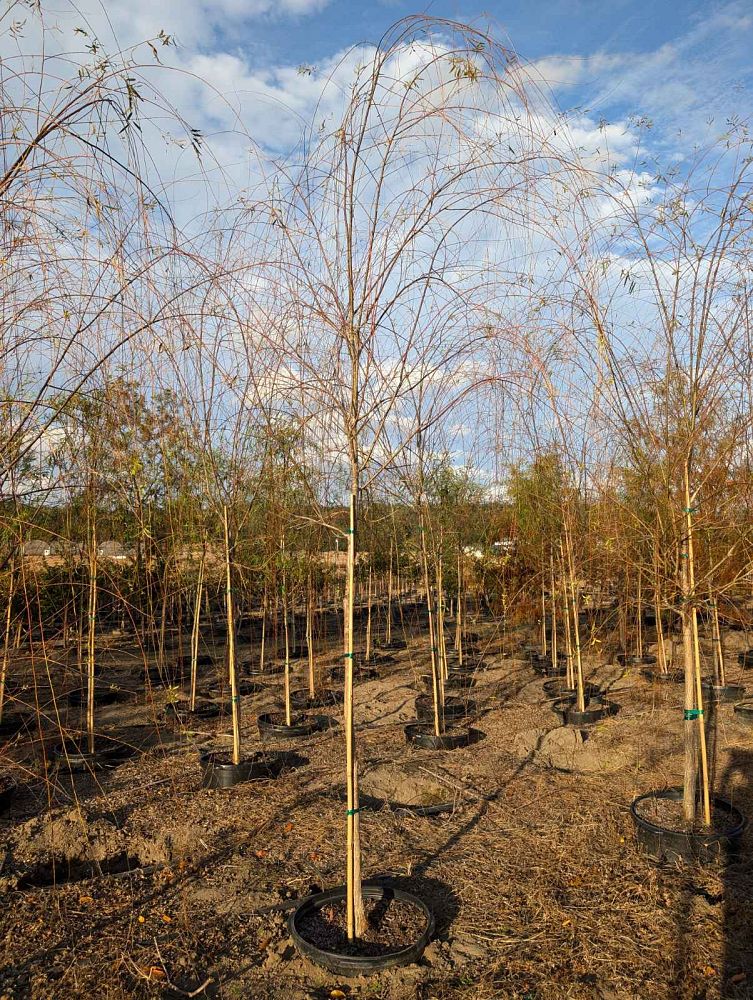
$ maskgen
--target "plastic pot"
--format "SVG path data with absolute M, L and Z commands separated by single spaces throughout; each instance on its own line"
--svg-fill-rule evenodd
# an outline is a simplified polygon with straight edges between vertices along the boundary
M 553 712 L 559 716 L 563 724 L 577 726 L 592 724 L 615 714 L 619 711 L 619 706 L 615 703 L 609 702 L 593 696 L 586 704 L 584 711 L 578 711 L 573 701 L 568 698 L 561 698 L 554 702 L 551 707 Z
M 745 669 L 753 669 L 753 648 L 738 654 L 738 663 Z
M 550 656 L 545 657 L 539 654 L 536 654 L 530 658 L 529 662 L 535 673 L 541 676 L 552 677 L 562 677 L 566 675 L 567 671 L 566 663 L 558 657 L 558 662 L 556 666 L 552 665 Z
M 457 673 L 453 670 L 449 675 L 445 682 L 445 689 L 467 690 L 475 686 L 477 682 L 476 677 L 471 673 Z M 420 680 L 423 685 L 429 692 L 433 692 L 433 679 L 431 674 L 420 674 Z
M 380 675 L 379 669 L 375 666 L 361 666 L 356 662 L 354 665 L 354 680 L 360 682 L 379 679 Z M 335 682 L 344 682 L 345 672 L 344 664 L 339 663 L 330 668 L 330 677 Z
M 432 913 L 423 901 L 411 894 L 396 888 L 362 884 L 362 895 L 369 900 L 400 900 L 410 904 L 420 911 L 424 918 L 424 925 L 420 934 L 412 944 L 397 951 L 377 956 L 363 956 L 327 951 L 311 943 L 301 936 L 299 928 L 305 916 L 334 902 L 345 900 L 346 892 L 344 887 L 319 893 L 301 901 L 288 917 L 288 930 L 294 945 L 300 955 L 340 977 L 353 977 L 373 974 L 390 968 L 409 965 L 419 961 L 434 932 L 435 922 Z
M 642 656 L 631 654 L 619 653 L 616 657 L 617 663 L 624 666 L 650 666 L 657 663 L 657 657 L 652 654 L 646 654 Z
M 465 657 L 462 666 L 459 662 L 449 663 L 449 671 L 450 675 L 461 676 L 474 676 L 479 673 L 486 671 L 488 664 L 482 659 L 474 659 L 470 660 Z
M 680 684 L 684 683 L 684 671 L 678 670 L 664 672 L 645 669 L 640 673 L 645 679 L 652 683 L 668 684 L 672 683 L 676 683 Z
M 447 721 L 463 718 L 468 715 L 471 708 L 475 706 L 470 702 L 450 697 L 445 699 L 444 708 L 440 713 Z M 430 720 L 434 720 L 434 706 L 433 695 L 421 695 L 415 699 L 416 714 L 419 721 Z
M 112 686 L 107 687 L 95 684 L 94 699 L 95 705 L 102 707 L 117 704 L 122 704 L 136 701 L 137 694 L 134 690 Z M 87 704 L 88 694 L 87 689 L 76 689 L 68 695 L 68 703 L 70 707 L 82 707 Z
M 18 784 L 15 778 L 8 774 L 0 774 L 0 811 L 3 811 L 11 805 L 12 801 L 15 796 L 18 789 Z
M 53 757 L 59 767 L 74 773 L 111 768 L 115 768 L 128 759 L 134 756 L 136 752 L 135 748 L 116 742 L 99 738 L 95 739 L 95 748 L 92 754 L 88 749 L 88 744 L 86 736 L 75 739 L 67 739 L 53 748 Z
M 288 727 L 284 722 L 284 713 L 264 713 L 257 718 L 257 726 L 261 739 L 284 740 L 305 737 L 331 725 L 331 721 L 325 717 L 312 715 L 310 716 L 300 715 L 292 717 L 292 724 Z
M 704 700 L 719 704 L 733 704 L 741 701 L 745 695 L 745 687 L 741 685 L 729 684 L 721 685 L 711 681 L 704 681 L 702 685 Z
M 397 638 L 393 637 L 389 642 L 383 642 L 378 644 L 378 649 L 390 652 L 394 652 L 406 649 L 407 647 L 407 641 L 403 638 Z
M 278 777 L 286 765 L 286 757 L 285 753 L 267 752 L 259 752 L 243 759 L 237 764 L 232 763 L 232 754 L 227 751 L 205 751 L 199 754 L 200 765 L 202 769 L 202 788 L 217 789 L 232 787 L 240 783 L 257 780 L 268 780 Z
M 451 727 L 438 737 L 435 733 L 433 724 L 426 722 L 409 723 L 404 728 L 406 742 L 423 749 L 438 750 L 452 750 L 469 746 L 478 742 L 483 738 L 483 734 L 478 730 L 468 727 Z
M 724 832 L 684 831 L 668 830 L 640 815 L 638 810 L 639 804 L 648 799 L 658 798 L 682 801 L 683 789 L 677 787 L 647 793 L 637 797 L 631 804 L 630 810 L 636 829 L 638 842 L 650 857 L 657 862 L 673 864 L 679 861 L 705 863 L 726 858 L 735 852 L 747 822 L 743 814 L 726 800 L 718 797 L 713 798 L 714 807 L 729 816 L 733 823 Z
M 165 718 L 180 725 L 185 725 L 196 722 L 215 719 L 223 713 L 223 708 L 229 713 L 230 707 L 214 701 L 201 701 L 197 700 L 193 711 L 190 710 L 190 700 L 181 700 L 176 702 L 170 702 L 165 705 L 164 712 Z
M 290 697 L 291 707 L 297 710 L 304 710 L 317 708 L 332 707 L 342 702 L 344 696 L 342 690 L 328 689 L 321 689 L 312 697 L 307 689 L 292 691 Z
M 0 741 L 9 740 L 13 738 L 23 731 L 29 730 L 35 720 L 34 716 L 28 713 L 10 712 L 5 712 L 0 726 Z
M 257 660 L 246 660 L 239 664 L 239 673 L 246 677 L 262 680 L 279 674 L 284 672 L 284 664 L 277 661 L 266 662 L 262 667 Z
M 566 679 L 559 678 L 549 680 L 544 682 L 543 687 L 544 693 L 555 698 L 572 698 L 577 696 L 577 688 L 568 688 Z M 586 698 L 593 699 L 600 695 L 600 690 L 597 684 L 587 683 L 584 686 L 584 693 Z
M 739 720 L 748 722 L 753 724 L 753 702 L 750 701 L 746 702 L 742 702 L 734 706 L 734 711 Z

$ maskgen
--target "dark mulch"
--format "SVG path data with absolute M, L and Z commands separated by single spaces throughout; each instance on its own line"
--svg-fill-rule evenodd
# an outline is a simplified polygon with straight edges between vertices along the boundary
M 402 899 L 364 900 L 367 924 L 364 934 L 356 940 L 349 941 L 347 936 L 345 899 L 311 911 L 303 916 L 298 923 L 298 930 L 303 938 L 323 950 L 340 954 L 374 957 L 394 953 L 410 946 L 419 938 L 426 926 L 425 914 Z

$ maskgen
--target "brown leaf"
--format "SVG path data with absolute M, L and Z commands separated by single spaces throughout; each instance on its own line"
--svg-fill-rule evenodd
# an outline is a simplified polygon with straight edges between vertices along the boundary
M 284 833 L 289 834 L 294 830 L 295 826 L 296 825 L 292 822 L 287 822 L 284 827 Z
M 82 905 L 92 905 L 95 901 L 93 897 L 87 895 L 83 895 L 79 897 L 79 903 Z
M 161 918 L 164 923 L 171 923 L 173 918 L 166 914 L 162 914 Z

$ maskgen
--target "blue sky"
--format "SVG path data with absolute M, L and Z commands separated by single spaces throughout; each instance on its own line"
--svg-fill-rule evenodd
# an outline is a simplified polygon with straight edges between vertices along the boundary
M 749 117 L 753 109 L 753 0 L 673 0 L 539 0 L 535 3 L 463 2 L 439 0 L 425 7 L 402 0 L 375 0 L 359 3 L 337 0 L 78 0 L 76 6 L 88 16 L 90 29 L 110 48 L 113 35 L 126 47 L 164 30 L 176 37 L 179 47 L 160 51 L 161 58 L 209 81 L 219 90 L 260 144 L 290 141 L 292 132 L 279 136 L 279 109 L 292 107 L 300 124 L 313 112 L 325 75 L 348 48 L 361 43 L 374 45 L 394 20 L 423 11 L 489 28 L 501 40 L 508 38 L 520 57 L 533 63 L 560 110 L 585 109 L 592 125 L 601 119 L 626 124 L 630 115 L 647 117 L 654 123 L 650 141 L 655 150 L 679 156 L 722 131 L 728 116 Z M 229 117 L 198 88 L 185 80 L 164 80 L 169 97 L 182 113 L 206 133 L 231 127 Z M 70 35 L 80 17 L 66 0 L 48 6 L 47 24 L 58 18 L 61 39 Z M 301 81 L 294 69 L 301 64 L 317 67 L 311 79 Z
M 242 188 L 248 137 L 277 155 L 295 147 L 302 131 L 320 112 L 320 99 L 327 79 L 333 74 L 342 94 L 353 79 L 354 58 L 343 72 L 337 69 L 349 47 L 374 45 L 395 20 L 420 12 L 469 22 L 510 43 L 547 89 L 557 110 L 571 112 L 576 144 L 589 156 L 604 149 L 603 122 L 612 124 L 608 153 L 624 168 L 634 152 L 668 161 L 690 161 L 694 147 L 707 145 L 725 131 L 729 118 L 750 119 L 753 108 L 753 0 L 653 0 L 539 0 L 535 3 L 504 4 L 494 0 L 438 0 L 423 8 L 406 0 L 377 0 L 355 3 L 344 0 L 75 0 L 44 0 L 42 7 L 49 38 L 58 38 L 61 51 L 81 50 L 83 36 L 75 30 L 83 25 L 111 52 L 116 44 L 126 49 L 166 31 L 178 45 L 158 49 L 161 62 L 182 72 L 154 72 L 155 83 L 173 107 L 205 135 L 216 163 Z M 16 0 L 17 19 L 25 24 L 19 38 L 0 35 L 0 56 L 12 55 L 16 45 L 30 53 L 38 50 L 38 26 L 28 7 Z M 170 179 L 192 169 L 187 160 L 152 150 Z M 636 118 L 652 122 L 638 144 L 622 140 Z M 155 65 L 151 51 L 144 45 L 139 50 L 144 63 Z M 341 112 L 343 102 L 329 101 L 331 121 Z M 303 76 L 297 71 L 303 64 L 314 71 Z
M 555 99 L 565 111 L 573 106 L 592 107 L 612 119 L 630 114 L 651 116 L 658 128 L 682 127 L 690 116 L 707 114 L 748 116 L 753 109 L 753 0 L 711 4 L 697 0 L 638 0 L 541 0 L 534 4 L 436 2 L 423 7 L 401 0 L 355 3 L 344 0 L 298 0 L 299 13 L 277 9 L 258 16 L 213 18 L 214 30 L 199 41 L 203 50 L 236 52 L 256 68 L 302 63 L 317 64 L 351 45 L 363 42 L 374 44 L 394 20 L 421 11 L 490 28 L 500 39 L 507 37 L 522 58 L 533 61 L 566 58 L 584 60 L 576 79 L 551 75 Z

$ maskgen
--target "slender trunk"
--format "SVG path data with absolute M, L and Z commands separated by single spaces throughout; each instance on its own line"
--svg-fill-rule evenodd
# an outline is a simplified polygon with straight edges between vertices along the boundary
M 462 668 L 464 660 L 464 645 L 463 638 L 464 616 L 464 607 L 465 607 L 463 586 L 462 565 L 461 549 L 458 545 L 457 564 L 457 577 L 458 581 L 455 646 L 458 654 L 458 663 Z
M 89 565 L 89 598 L 88 621 L 87 666 L 87 732 L 89 753 L 93 754 L 95 749 L 95 649 L 96 627 L 97 597 L 97 548 L 96 521 L 92 519 L 90 538 Z
M 224 539 L 225 547 L 225 588 L 227 627 L 227 649 L 228 669 L 231 698 L 233 741 L 232 762 L 237 766 L 241 761 L 240 721 L 240 698 L 238 693 L 236 669 L 234 620 L 232 586 L 231 553 L 228 520 L 228 510 L 226 504 L 223 508 Z
M 344 699 L 344 721 L 346 748 L 347 842 L 346 892 L 347 896 L 347 932 L 349 941 L 361 937 L 365 928 L 365 914 L 361 887 L 359 790 L 358 785 L 358 765 L 356 751 L 353 710 L 354 664 L 354 613 L 356 534 L 357 474 L 354 473 L 349 506 L 349 521 L 346 584 L 345 633 L 346 641 Z
M 550 600 L 551 604 L 552 633 L 551 648 L 551 661 L 554 675 L 556 676 L 558 666 L 557 631 L 557 607 L 553 553 L 550 552 L 550 578 L 551 596 Z
M 447 679 L 448 673 L 445 630 L 444 598 L 443 577 L 443 561 L 441 552 L 442 538 L 440 533 L 440 551 L 437 563 L 437 591 L 438 595 L 437 604 L 437 629 L 439 641 L 438 646 L 439 670 L 443 685 Z
M 575 688 L 572 632 L 569 603 L 565 579 L 564 560 L 562 542 L 560 539 L 560 574 L 563 608 L 563 615 L 565 623 L 566 665 L 566 675 L 567 687 L 571 689 Z
M 704 824 L 710 826 L 710 800 L 701 679 L 700 654 L 697 619 L 694 568 L 693 525 L 689 477 L 689 461 L 686 461 L 684 472 L 684 489 L 685 545 L 682 553 L 683 625 L 683 635 L 685 662 L 685 781 L 683 804 L 685 818 L 690 822 L 695 815 L 697 773 L 700 760 L 701 784 Z
M 306 639 L 308 659 L 309 695 L 313 699 L 316 693 L 314 665 L 314 648 L 313 634 L 314 604 L 313 586 L 311 569 L 307 576 L 307 595 L 306 618 Z
M 441 708 L 443 700 L 442 695 L 442 686 L 438 668 L 437 647 L 431 595 L 424 515 L 422 506 L 419 515 L 424 582 L 427 604 L 431 666 L 435 736 L 441 736 L 443 729 L 443 722 Z
M 388 647 L 392 640 L 392 598 L 393 576 L 393 542 L 391 539 L 390 544 L 390 551 L 388 575 L 387 594 L 387 610 L 385 630 L 385 640 Z
M 654 609 L 656 622 L 657 638 L 657 659 L 661 673 L 666 673 L 668 668 L 662 619 L 661 585 L 660 587 L 658 545 L 655 538 L 654 543 Z
M 200 629 L 204 567 L 204 551 L 200 561 L 194 607 L 191 638 L 190 693 L 190 709 L 193 713 L 195 708 L 197 681 L 197 666 Z
M 639 659 L 643 659 L 643 644 L 642 621 L 642 576 L 641 569 L 639 566 L 637 580 L 637 634 L 636 653 Z
M 541 595 L 541 633 L 542 655 L 545 658 L 548 652 L 546 630 L 546 604 L 545 581 L 544 561 L 542 551 Z
M 372 623 L 372 567 L 369 563 L 367 594 L 367 621 L 365 647 L 365 660 L 367 664 L 371 657 Z
M 14 594 L 15 574 L 14 576 L 15 560 L 11 558 L 9 573 L 9 587 L 5 621 L 2 666 L 0 673 L 0 723 L 2 720 L 5 701 L 5 696 L 9 651 L 10 636 L 12 617 L 12 609 Z
M 711 601 L 713 620 L 715 658 L 717 666 L 716 675 L 718 684 L 722 686 L 726 685 L 723 645 L 720 628 L 718 609 L 718 601 L 712 596 Z
M 265 661 L 265 652 L 266 630 L 268 611 L 268 596 L 267 585 L 265 581 L 262 603 L 262 613 L 261 636 L 260 645 L 259 668 L 263 673 Z
M 577 701 L 577 711 L 585 711 L 584 681 L 581 654 L 578 613 L 578 602 L 571 537 L 567 528 L 565 533 L 568 559 L 568 565 L 572 611 L 575 660 L 575 674 Z
M 285 562 L 285 541 L 283 536 L 281 540 L 282 568 L 282 598 L 283 620 L 284 650 L 284 699 L 285 723 L 288 727 L 292 725 L 292 715 L 290 697 L 290 640 L 289 617 L 287 586 L 287 576 Z

